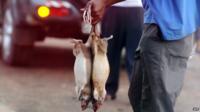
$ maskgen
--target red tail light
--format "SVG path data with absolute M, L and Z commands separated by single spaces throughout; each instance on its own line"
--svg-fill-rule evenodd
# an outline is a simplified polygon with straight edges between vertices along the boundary
M 63 7 L 57 8 L 55 7 L 51 7 L 50 10 L 50 16 L 62 16 L 60 17 L 65 16 L 69 16 L 70 14 L 70 10 L 67 8 Z

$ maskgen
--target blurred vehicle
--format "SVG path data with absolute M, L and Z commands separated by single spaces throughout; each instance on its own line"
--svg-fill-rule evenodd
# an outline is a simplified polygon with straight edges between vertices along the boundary
M 3 11 L 4 1 L 2 0 L 0 0 L 0 27 L 2 27 L 3 17 Z
M 86 37 L 89 32 L 85 30 L 86 25 L 82 23 L 82 15 L 80 9 L 84 7 L 87 1 L 88 0 L 0 0 L 0 23 L 2 27 L 2 59 L 6 64 L 11 65 L 26 65 L 30 59 L 31 54 L 31 50 L 34 46 L 34 42 L 44 40 L 46 36 L 53 37 L 63 38 L 70 37 L 76 38 L 77 37 L 82 38 Z

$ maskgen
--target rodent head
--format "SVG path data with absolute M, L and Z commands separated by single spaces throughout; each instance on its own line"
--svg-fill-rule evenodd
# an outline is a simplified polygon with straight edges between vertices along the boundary
M 73 52 L 74 56 L 76 56 L 80 53 L 82 48 L 83 42 L 84 41 L 80 40 L 73 39 L 72 42 L 74 44 L 73 47 Z

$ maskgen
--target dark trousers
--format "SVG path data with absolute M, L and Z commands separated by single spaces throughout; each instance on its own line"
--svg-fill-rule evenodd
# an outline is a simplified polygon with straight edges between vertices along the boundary
M 115 95 L 118 89 L 119 81 L 120 60 L 122 48 L 125 47 L 126 52 L 125 56 L 125 63 L 127 70 L 129 79 L 130 79 L 133 66 L 134 54 L 134 52 L 138 45 L 140 38 L 141 38 L 143 21 L 143 11 L 142 7 L 131 7 L 127 8 L 123 7 L 116 7 L 112 6 L 114 7 L 109 8 L 106 12 L 102 22 L 102 35 L 105 37 L 109 37 L 107 36 L 113 35 L 114 37 L 113 39 L 109 40 L 108 51 L 108 58 L 110 66 L 110 73 L 109 77 L 107 81 L 106 88 L 108 94 Z
M 198 41 L 200 41 L 200 27 L 195 33 L 195 39 Z
M 145 24 L 143 34 L 138 48 L 136 54 L 134 66 L 133 75 L 131 83 L 129 90 L 129 98 L 134 111 L 135 112 L 174 112 L 174 107 L 176 99 L 180 92 L 183 85 L 184 76 L 187 66 L 188 58 L 192 50 L 192 36 L 185 37 L 184 39 L 173 41 L 165 41 L 162 39 L 162 35 L 160 30 L 158 26 L 154 24 Z

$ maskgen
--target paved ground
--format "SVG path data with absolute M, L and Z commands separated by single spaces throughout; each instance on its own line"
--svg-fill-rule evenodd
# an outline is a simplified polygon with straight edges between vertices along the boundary
M 15 67 L 9 67 L 4 65 L 0 58 L 0 112 L 81 112 L 79 104 L 75 98 L 74 87 L 74 80 L 72 68 L 73 64 L 74 58 L 70 49 L 69 49 L 71 45 L 66 41 L 61 41 L 49 39 L 45 44 L 37 44 L 33 52 L 33 55 L 31 59 L 31 66 L 23 68 Z M 185 80 L 185 84 L 181 95 L 178 100 L 176 107 L 176 112 L 193 112 L 193 107 L 200 108 L 200 70 L 200 56 L 195 55 L 193 59 L 189 61 L 189 68 Z M 118 99 L 115 101 L 107 101 L 103 106 L 99 112 L 132 112 L 127 96 L 128 84 L 126 74 L 124 70 L 120 73 L 122 74 L 120 87 L 118 95 Z M 88 110 L 85 112 L 93 112 Z

